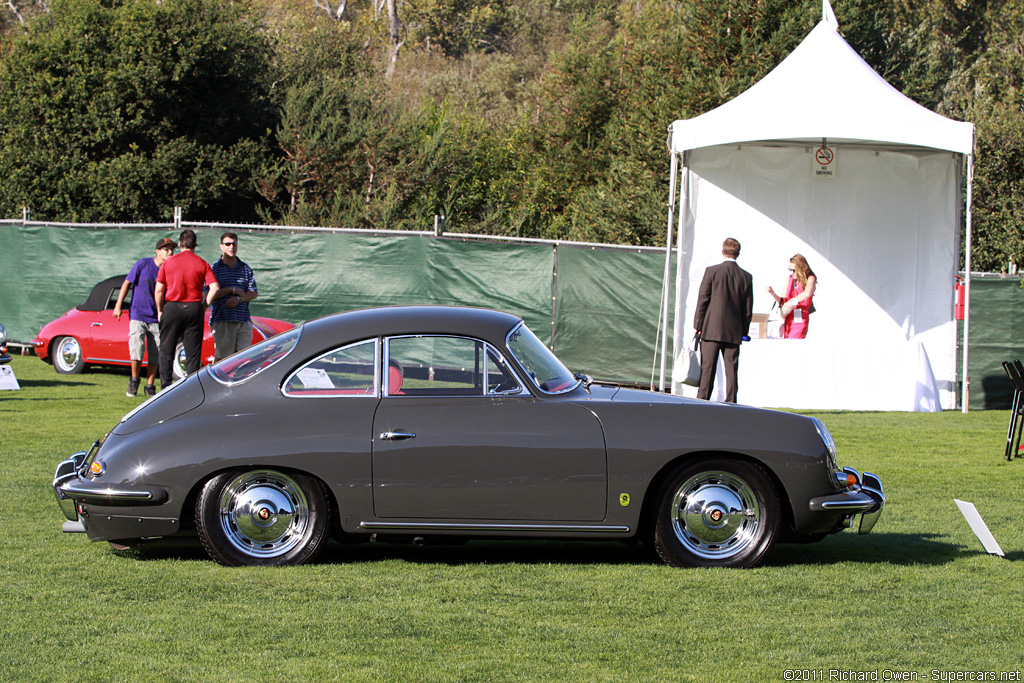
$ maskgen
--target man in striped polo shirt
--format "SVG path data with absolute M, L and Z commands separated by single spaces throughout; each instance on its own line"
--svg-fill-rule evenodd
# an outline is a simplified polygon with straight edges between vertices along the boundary
M 220 288 L 213 298 L 210 325 L 215 347 L 215 360 L 219 360 L 251 345 L 253 330 L 248 304 L 258 296 L 257 286 L 252 269 L 237 257 L 238 245 L 238 235 L 233 232 L 225 232 L 220 239 L 221 258 L 211 266 Z

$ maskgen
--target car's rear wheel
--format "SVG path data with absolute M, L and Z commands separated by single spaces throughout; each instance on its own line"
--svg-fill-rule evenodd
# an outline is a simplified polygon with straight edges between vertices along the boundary
M 668 479 L 659 497 L 654 543 L 659 556 L 668 564 L 676 566 L 748 568 L 761 564 L 774 544 L 781 523 L 781 508 L 778 494 L 767 471 L 758 464 L 738 460 L 720 459 L 681 465 Z
M 80 342 L 73 336 L 61 336 L 54 341 L 51 356 L 55 370 L 61 374 L 78 374 L 82 372 L 85 366 L 84 357 Z
M 312 560 L 328 542 L 330 513 L 328 497 L 321 483 L 312 477 L 299 474 L 289 475 L 273 469 L 231 471 L 212 478 L 203 488 L 197 501 L 196 524 L 202 544 L 212 559 L 227 566 L 267 566 L 296 565 Z

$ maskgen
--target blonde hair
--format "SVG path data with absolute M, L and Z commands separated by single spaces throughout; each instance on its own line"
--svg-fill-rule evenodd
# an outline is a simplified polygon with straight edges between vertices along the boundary
M 809 277 L 816 277 L 804 256 L 798 253 L 793 256 L 789 261 L 795 266 L 795 274 L 801 285 L 806 287 L 807 283 Z

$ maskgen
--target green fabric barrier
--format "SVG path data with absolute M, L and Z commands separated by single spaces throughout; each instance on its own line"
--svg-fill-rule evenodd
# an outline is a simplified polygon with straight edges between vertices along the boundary
M 289 234 L 260 232 L 240 235 L 239 256 L 254 268 L 261 294 L 251 308 L 255 313 L 296 323 L 347 310 L 379 306 L 421 304 L 468 305 L 506 310 L 522 316 L 545 341 L 549 336 L 550 307 L 551 249 L 533 245 L 511 248 L 502 245 L 460 242 L 417 236 L 402 237 L 340 234 Z M 220 253 L 207 255 L 201 248 L 198 253 L 212 262 Z M 216 247 L 218 235 L 208 240 Z
M 649 382 L 661 285 L 663 254 L 524 243 L 506 244 L 414 235 L 409 236 L 233 230 L 239 234 L 239 257 L 253 267 L 261 294 L 251 307 L 254 314 L 296 323 L 350 309 L 401 304 L 448 304 L 493 308 L 519 314 L 546 344 L 554 338 L 556 351 L 572 369 L 586 370 L 597 379 L 642 383 Z M 0 271 L 3 275 L 0 318 L 13 340 L 30 341 L 46 323 L 81 303 L 98 281 L 127 271 L 137 259 L 152 255 L 159 237 L 178 237 L 171 225 L 154 229 L 73 227 L 0 225 Z M 197 253 L 211 263 L 220 257 L 219 237 L 227 228 L 195 228 L 198 240 Z
M 161 237 L 176 237 L 171 230 L 114 230 L 83 228 L 65 228 L 33 225 L 23 226 L 0 225 L 0 321 L 6 328 L 10 339 L 27 342 L 33 339 L 43 325 L 83 302 L 94 285 L 103 279 L 126 272 L 139 257 L 154 255 L 156 242 Z
M 571 370 L 585 372 L 597 379 L 611 379 L 649 384 L 652 376 L 665 258 L 663 253 L 560 246 L 557 255 L 557 296 L 555 302 L 555 334 L 552 347 Z M 671 362 L 667 369 L 670 381 Z
M 1021 288 L 1021 278 L 1009 277 L 971 277 L 971 306 L 969 364 L 969 409 L 1009 409 L 1014 391 L 1000 363 L 1024 358 L 1024 337 L 1021 333 L 1024 328 L 1024 292 Z M 962 322 L 957 338 L 962 340 Z M 962 356 L 958 361 L 958 370 L 962 364 Z

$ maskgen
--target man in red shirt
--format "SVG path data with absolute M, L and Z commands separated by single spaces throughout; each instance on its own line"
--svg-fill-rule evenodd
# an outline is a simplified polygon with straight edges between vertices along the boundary
M 173 379 L 172 363 L 176 362 L 175 353 L 178 338 L 182 339 L 186 357 L 186 370 L 189 375 L 201 368 L 201 350 L 204 328 L 204 315 L 205 307 L 220 288 L 209 264 L 193 252 L 198 243 L 194 231 L 187 229 L 180 234 L 179 245 L 181 252 L 167 259 L 159 268 L 154 293 L 160 329 L 160 363 L 161 389 L 169 387 Z M 209 286 L 209 292 L 204 302 L 203 287 Z

